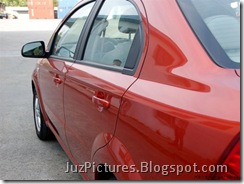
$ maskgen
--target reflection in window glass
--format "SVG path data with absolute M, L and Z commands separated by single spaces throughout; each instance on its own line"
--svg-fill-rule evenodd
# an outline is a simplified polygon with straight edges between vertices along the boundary
M 57 56 L 60 57 L 69 58 L 73 58 L 79 37 L 83 28 L 87 18 L 94 4 L 95 3 L 91 3 L 87 5 L 86 5 L 73 14 L 64 24 L 57 34 L 54 46 L 53 52 L 52 54 Z
M 213 35 L 231 60 L 236 63 L 240 63 L 240 1 L 230 0 L 192 0 L 193 3 L 196 9 Z
M 124 67 L 126 61 L 133 41 L 141 22 L 138 14 L 136 9 L 133 4 L 126 0 L 107 0 L 103 5 L 93 24 L 92 28 L 84 56 L 84 60 L 89 61 L 95 62 L 103 65 L 107 65 L 117 67 Z

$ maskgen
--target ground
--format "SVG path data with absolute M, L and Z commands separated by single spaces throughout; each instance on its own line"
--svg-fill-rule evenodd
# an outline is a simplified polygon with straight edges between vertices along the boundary
M 81 176 L 76 173 L 65 173 L 66 168 L 66 164 L 69 160 L 64 152 L 56 140 L 45 142 L 39 140 L 35 134 L 32 106 L 31 75 L 36 63 L 36 59 L 31 59 L 23 58 L 20 53 L 22 45 L 31 41 L 43 40 L 47 43 L 53 31 L 56 27 L 59 21 L 60 20 L 34 20 L 23 22 L 20 20 L 7 20 L 1 19 L 0 22 L 0 179 L 3 180 L 81 180 Z

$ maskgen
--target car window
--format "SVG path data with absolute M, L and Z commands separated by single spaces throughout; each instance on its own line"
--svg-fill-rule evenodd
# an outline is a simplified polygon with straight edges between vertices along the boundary
M 234 0 L 193 0 L 189 1 L 188 5 L 186 6 L 185 0 L 178 0 L 179 4 L 189 23 L 198 37 L 204 47 L 209 54 L 212 58 L 215 63 L 223 67 L 228 68 L 240 68 L 240 1 Z
M 211 7 L 214 6 L 216 10 L 212 10 L 212 8 L 203 8 L 206 3 L 205 4 L 200 1 L 196 0 L 192 0 L 192 2 L 207 26 L 210 30 L 213 35 L 224 50 L 228 56 L 233 62 L 240 63 L 240 2 L 236 1 L 227 1 L 220 3 L 215 3 L 213 0 Z
M 66 21 L 58 32 L 55 39 L 53 49 L 52 55 L 64 58 L 68 58 L 73 59 L 79 37 L 86 21 L 89 14 L 94 4 L 94 2 L 84 6 L 77 11 Z
M 136 9 L 133 4 L 126 0 L 106 0 L 95 19 L 93 23 L 92 29 L 86 47 L 83 60 L 106 66 L 116 67 L 123 68 L 127 60 L 128 55 L 131 48 L 136 35 L 141 24 L 140 17 Z

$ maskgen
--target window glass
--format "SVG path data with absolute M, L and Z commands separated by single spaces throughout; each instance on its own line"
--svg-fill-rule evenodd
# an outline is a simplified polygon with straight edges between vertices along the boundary
M 184 0 L 177 0 L 190 25 L 193 29 L 197 36 L 208 53 L 216 64 L 225 68 L 240 68 L 240 0 L 190 0 L 192 1 Z
M 216 0 L 206 1 L 192 0 L 195 7 L 211 32 L 216 39 L 224 50 L 228 56 L 233 62 L 240 63 L 240 2 L 232 0 L 226 0 L 222 1 Z
M 102 65 L 108 66 L 119 67 L 123 68 L 127 59 L 132 44 L 139 27 L 141 23 L 140 18 L 138 14 L 136 9 L 133 4 L 126 0 L 107 0 L 103 5 L 93 24 L 84 55 L 84 60 L 93 62 L 98 63 Z
M 64 24 L 57 34 L 55 39 L 54 46 L 52 54 L 53 55 L 64 58 L 69 58 L 73 59 L 79 37 L 83 28 L 87 18 L 94 4 L 95 3 L 91 3 L 84 6 L 74 13 Z

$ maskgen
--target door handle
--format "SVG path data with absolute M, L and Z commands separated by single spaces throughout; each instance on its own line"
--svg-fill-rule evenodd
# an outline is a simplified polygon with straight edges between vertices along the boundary
M 100 98 L 96 96 L 92 96 L 92 102 L 100 107 L 107 108 L 105 109 L 109 108 L 110 104 L 107 100 L 103 99 Z
M 58 77 L 60 76 L 56 75 L 53 77 L 53 81 L 57 84 L 61 84 L 62 82 L 62 80 Z

